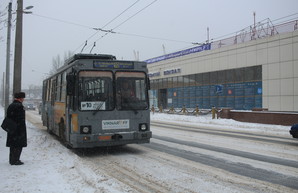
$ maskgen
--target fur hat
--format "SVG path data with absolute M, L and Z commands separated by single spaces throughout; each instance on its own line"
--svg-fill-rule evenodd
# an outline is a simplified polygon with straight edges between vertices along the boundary
M 14 94 L 14 98 L 25 98 L 25 93 L 23 92 L 19 92 Z

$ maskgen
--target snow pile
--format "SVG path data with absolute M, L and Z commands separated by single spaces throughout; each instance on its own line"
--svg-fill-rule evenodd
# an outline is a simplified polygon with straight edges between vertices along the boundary
M 212 119 L 212 115 L 211 114 L 195 116 L 189 116 L 169 114 L 159 113 L 154 113 L 156 114 L 151 113 L 151 120 L 154 121 L 160 121 L 160 120 L 178 124 L 195 125 L 201 127 L 212 129 L 225 129 L 243 131 L 257 132 L 260 133 L 274 135 L 278 135 L 289 136 L 289 132 L 290 128 L 289 126 L 274 125 L 264 124 L 251 123 L 241 122 L 230 119 Z

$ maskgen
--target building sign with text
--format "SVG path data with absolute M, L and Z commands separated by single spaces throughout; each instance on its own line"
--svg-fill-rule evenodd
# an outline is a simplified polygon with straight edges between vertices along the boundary
M 211 45 L 210 43 L 208 44 L 204 44 L 199 46 L 184 50 L 172 53 L 165 55 L 150 59 L 144 61 L 148 64 L 157 62 L 169 59 L 186 55 L 194 53 L 199 52 L 206 50 L 210 50 L 211 49 Z

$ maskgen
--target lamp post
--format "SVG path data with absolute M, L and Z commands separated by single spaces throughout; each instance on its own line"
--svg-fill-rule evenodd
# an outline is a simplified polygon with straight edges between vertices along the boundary
M 33 6 L 29 6 L 24 9 L 26 10 L 23 10 L 23 0 L 18 0 L 17 3 L 17 11 L 16 26 L 15 45 L 14 63 L 14 67 L 13 86 L 13 93 L 19 92 L 21 91 L 21 87 L 22 69 L 22 41 L 23 23 L 23 13 L 33 13 L 31 12 L 24 11 L 33 8 Z
M 11 34 L 11 18 L 12 4 L 10 1 L 8 8 L 8 13 L 7 30 L 7 39 L 6 56 L 6 67 L 5 84 L 5 92 L 4 101 L 5 107 L 5 109 L 4 107 L 5 114 L 9 104 L 9 99 L 10 81 L 10 52 Z

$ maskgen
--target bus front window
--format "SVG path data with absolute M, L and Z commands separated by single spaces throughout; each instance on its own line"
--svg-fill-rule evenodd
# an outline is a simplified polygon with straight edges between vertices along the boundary
M 112 76 L 113 78 L 112 72 L 96 71 L 81 71 L 79 74 L 79 103 L 80 110 L 84 111 L 89 110 L 110 110 L 114 109 L 114 102 L 113 91 Z
M 145 73 L 141 72 L 116 72 L 116 91 L 117 109 L 122 110 L 143 110 L 148 109 L 148 99 L 146 82 L 146 78 Z

